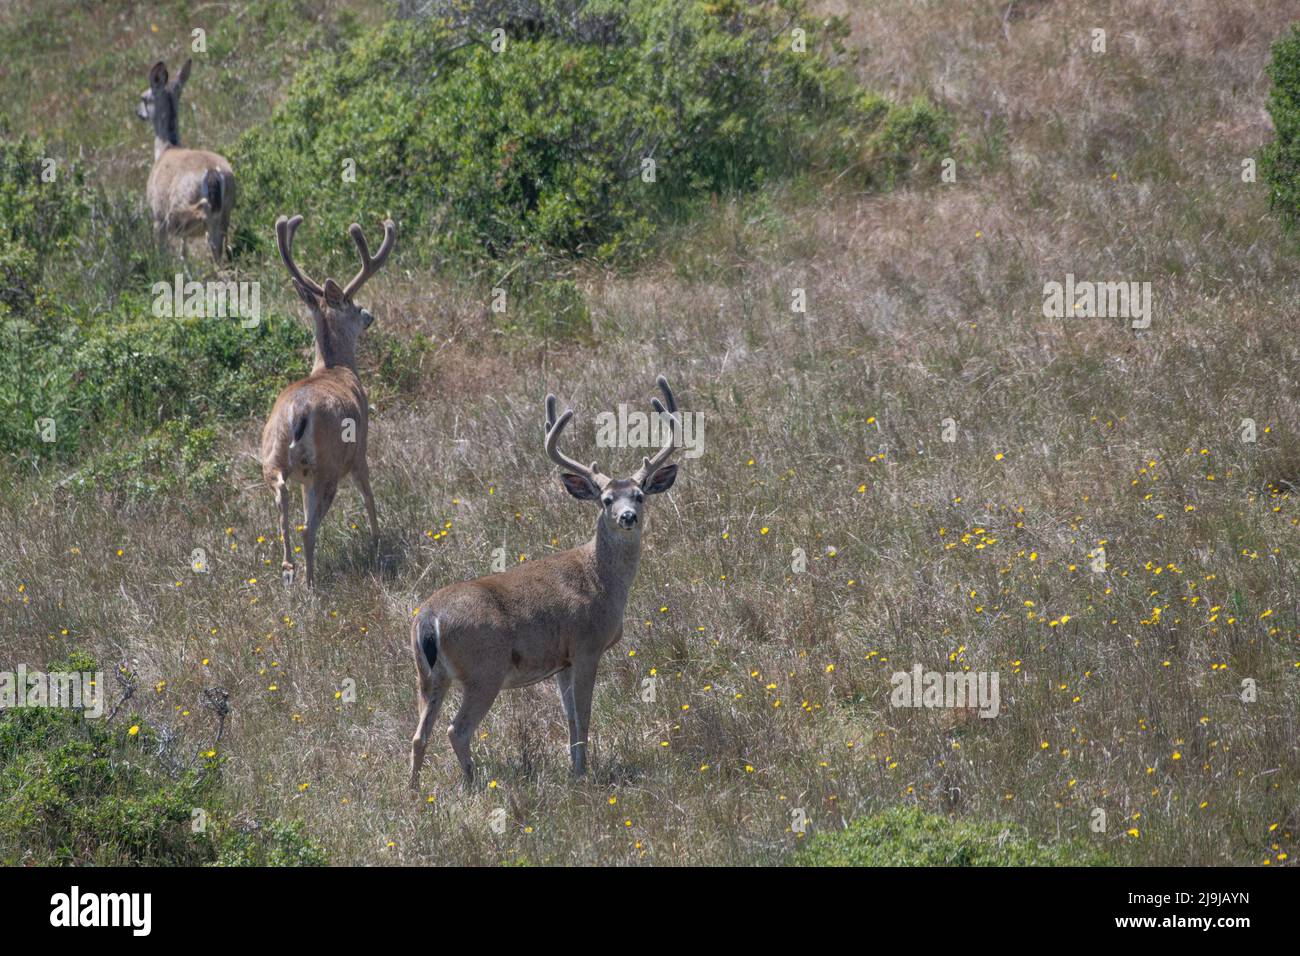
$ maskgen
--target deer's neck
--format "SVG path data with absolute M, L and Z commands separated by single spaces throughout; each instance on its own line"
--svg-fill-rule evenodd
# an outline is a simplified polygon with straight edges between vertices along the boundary
M 356 374 L 355 347 L 353 343 L 331 333 L 328 324 L 319 320 L 315 320 L 315 343 L 313 373 L 332 367 L 346 367 Z
M 174 105 L 167 101 L 168 97 L 156 98 L 153 119 L 153 123 L 155 134 L 155 162 L 170 148 L 179 147 L 178 122 L 177 111 Z
M 592 552 L 595 577 L 605 589 L 618 594 L 625 600 L 637 573 L 641 551 L 641 533 L 630 534 L 610 528 L 603 516 L 598 517 L 596 531 L 590 545 Z

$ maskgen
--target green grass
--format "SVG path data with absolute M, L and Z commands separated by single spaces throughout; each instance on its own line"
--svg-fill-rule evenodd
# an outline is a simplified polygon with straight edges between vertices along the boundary
M 1095 849 L 1079 845 L 1043 845 L 1029 838 L 1020 826 L 974 821 L 955 821 L 917 809 L 898 807 L 851 822 L 844 830 L 814 834 L 806 846 L 795 854 L 795 863 L 804 866 L 950 866 L 976 867 L 997 866 L 1025 867 L 1030 866 L 1099 865 L 1106 861 Z

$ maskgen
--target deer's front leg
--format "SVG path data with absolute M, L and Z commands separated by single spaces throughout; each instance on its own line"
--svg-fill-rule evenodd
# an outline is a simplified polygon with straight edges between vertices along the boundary
M 473 765 L 470 748 L 477 729 L 489 709 L 501 687 L 502 681 L 499 675 L 489 675 L 479 682 L 464 684 L 461 705 L 448 731 L 449 740 L 463 771 L 463 782 L 467 788 L 473 784 Z
M 303 499 L 305 515 L 305 528 L 303 533 L 304 551 L 306 570 L 306 584 L 309 589 L 314 588 L 314 554 L 317 531 L 323 518 L 328 511 L 336 494 L 337 486 L 319 481 L 311 485 L 303 485 Z
M 377 548 L 379 539 L 375 502 L 369 479 L 368 466 L 365 456 L 365 450 L 363 446 L 358 452 L 358 458 L 352 469 L 352 476 L 363 497 L 371 534 L 371 544 L 373 548 Z
M 587 767 L 587 755 L 589 740 L 589 729 L 598 657 L 593 657 L 590 661 L 577 660 L 570 666 L 573 695 L 573 729 L 571 733 L 571 749 L 574 776 L 580 777 L 585 775 Z
M 576 767 L 577 751 L 576 745 L 578 741 L 572 665 L 556 673 L 556 682 L 568 727 L 570 756 Z

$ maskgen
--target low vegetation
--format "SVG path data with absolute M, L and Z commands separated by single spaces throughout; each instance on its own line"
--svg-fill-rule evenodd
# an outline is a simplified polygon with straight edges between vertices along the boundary
M 795 861 L 802 866 L 1018 866 L 1103 865 L 1106 859 L 1094 849 L 1077 842 L 1072 844 L 1042 845 L 1027 837 L 1021 827 L 984 822 L 955 821 L 911 807 L 891 809 L 856 820 L 843 830 L 817 834 L 795 856 Z
M 1294 231 L 1300 223 L 1300 26 L 1293 26 L 1289 33 L 1274 45 L 1267 74 L 1272 82 L 1267 105 L 1276 135 L 1262 150 L 1262 171 L 1270 189 L 1270 202 L 1288 230 Z
M 264 823 L 250 815 L 232 812 L 222 801 L 220 781 L 222 758 L 210 743 L 199 744 L 179 738 L 171 727 L 151 727 L 133 713 L 112 709 L 107 720 L 83 718 L 80 711 L 39 708 L 0 711 L 0 865 L 225 865 L 229 866 L 322 865 L 328 860 L 319 846 L 305 835 L 301 825 L 277 820 Z M 82 654 L 49 665 L 51 671 L 95 672 L 96 662 Z M 121 686 L 132 687 L 135 677 L 127 672 Z
M 317 226 L 302 246 L 306 257 L 332 254 L 349 221 L 392 215 L 403 223 L 408 260 L 440 255 L 459 262 L 584 256 L 613 261 L 644 250 L 656 224 L 675 214 L 687 214 L 711 197 L 749 191 L 767 182 L 818 169 L 838 172 L 860 161 L 859 176 L 891 180 L 904 169 L 942 156 L 949 140 L 942 116 L 921 101 L 902 108 L 865 92 L 818 51 L 832 42 L 798 3 L 700 3 L 693 0 L 620 0 L 577 4 L 539 3 L 527 20 L 504 9 L 460 27 L 434 17 L 388 22 L 343 51 L 323 53 L 303 67 L 270 119 L 245 133 L 235 154 L 255 236 L 269 237 L 277 210 L 299 210 Z
M 153 860 L 480 864 L 1055 863 L 1288 865 L 1295 861 L 1300 639 L 1296 582 L 1300 419 L 1294 350 L 1295 240 L 1286 235 L 1286 51 L 1295 2 L 961 2 L 589 4 L 589 20 L 538 3 L 540 22 L 507 22 L 507 52 L 491 54 L 484 19 L 502 20 L 491 3 L 458 5 L 469 19 L 435 22 L 445 3 L 398 4 L 315 0 L 158 11 L 17 0 L 0 13 L 0 100 L 10 111 L 5 157 L 60 157 L 58 192 L 36 192 L 28 172 L 1 186 L 7 297 L 0 305 L 0 451 L 0 668 L 83 652 L 128 665 L 140 690 L 110 723 L 31 712 L 0 717 L 0 855 L 7 861 Z M 592 515 L 563 495 L 541 448 L 542 396 L 552 389 L 579 413 L 569 443 L 612 469 L 637 464 L 642 449 L 594 447 L 592 419 L 622 401 L 640 408 L 661 371 L 704 422 L 703 447 L 655 508 L 622 642 L 609 652 L 596 689 L 590 778 L 568 780 L 565 721 L 551 684 L 503 694 L 474 747 L 483 789 L 466 791 L 442 734 L 434 734 L 418 796 L 404 790 L 416 702 L 407 627 L 432 588 L 586 539 Z M 342 490 L 318 542 L 319 593 L 282 588 L 274 510 L 257 473 L 255 438 L 275 392 L 307 371 L 308 335 L 269 241 L 274 215 L 303 211 L 302 259 L 343 275 L 356 267 L 343 225 L 399 218 L 398 251 L 362 296 L 377 320 L 359 349 L 371 400 L 370 459 L 382 534 L 372 557 L 359 495 Z M 230 154 L 244 183 L 231 278 L 263 282 L 263 324 L 153 318 L 149 288 L 189 268 L 154 253 L 142 211 L 149 134 L 129 115 L 150 61 L 182 53 L 197 23 L 211 39 L 188 88 L 187 140 Z M 1000 716 L 889 706 L 891 674 L 914 666 L 1001 674 Z M 1043 285 L 1067 277 L 1153 283 L 1153 323 L 1043 318 Z M 158 809 L 148 828 L 82 790 L 31 789 L 71 746 L 72 765 L 99 766 L 94 790 Z M 199 842 L 177 829 L 186 803 L 228 822 Z M 662 63 L 647 37 L 695 36 L 700 46 Z M 232 711 L 219 743 L 202 701 L 219 689 Z M 808 54 L 753 37 L 805 25 Z M 41 68 L 58 44 L 52 23 L 76 33 L 61 71 Z M 162 738 L 187 741 L 179 775 L 154 753 Z M 656 190 L 639 177 L 644 142 L 656 147 Z M 711 94 L 743 97 L 737 125 L 713 122 L 730 111 Z M 1258 184 L 1242 179 L 1242 159 L 1267 155 Z M 529 97 L 543 75 L 559 110 Z M 36 434 L 41 418 L 57 422 L 55 443 Z

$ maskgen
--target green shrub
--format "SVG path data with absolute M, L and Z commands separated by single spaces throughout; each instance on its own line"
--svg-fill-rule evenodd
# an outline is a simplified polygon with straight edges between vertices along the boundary
M 306 262 L 330 262 L 340 273 L 350 266 L 342 239 L 349 221 L 372 222 L 387 214 L 401 221 L 406 248 L 426 251 L 427 258 L 520 260 L 589 255 L 609 260 L 641 250 L 659 223 L 714 193 L 747 189 L 821 165 L 836 169 L 858 164 L 866 148 L 872 161 L 901 165 L 920 148 L 910 136 L 937 138 L 942 131 L 933 110 L 907 106 L 892 122 L 896 107 L 865 98 L 849 78 L 817 52 L 818 38 L 833 34 L 805 15 L 801 0 L 749 3 L 684 0 L 571 0 L 526 5 L 478 2 L 432 4 L 432 14 L 465 11 L 461 16 L 392 21 L 365 35 L 344 52 L 321 54 L 304 66 L 270 120 L 244 134 L 235 151 L 246 217 L 256 217 L 253 233 L 268 245 L 275 216 L 302 212 L 312 225 L 301 234 Z M 500 22 L 508 35 L 503 52 L 493 51 L 487 25 Z M 807 30 L 807 52 L 792 51 L 792 29 Z M 654 182 L 642 181 L 645 158 L 655 160 Z M 507 15 L 525 5 L 532 15 Z M 355 181 L 345 174 L 355 162 Z
M 75 243 L 89 209 L 85 199 L 84 178 L 80 166 L 50 157 L 44 145 L 25 136 L 15 140 L 9 136 L 7 120 L 0 116 L 0 318 L 11 312 L 20 314 L 31 308 L 37 297 L 40 281 L 50 261 Z
M 998 823 L 954 821 L 913 808 L 895 808 L 854 821 L 845 830 L 818 833 L 795 856 L 795 863 L 806 866 L 1010 866 L 1097 865 L 1106 862 L 1099 852 L 1077 844 L 1041 845 L 1030 839 L 1020 827 Z
M 1261 172 L 1269 189 L 1270 204 L 1278 213 L 1285 228 L 1292 232 L 1300 222 L 1300 24 L 1272 47 L 1272 58 L 1266 70 L 1272 82 L 1267 105 L 1276 133 L 1274 140 L 1264 147 L 1261 157 Z
M 148 749 L 149 733 L 128 734 L 126 725 L 85 719 L 78 710 L 24 709 L 0 712 L 0 862 L 4 864 L 193 865 L 208 862 L 216 856 L 210 832 L 192 832 L 192 810 L 211 806 L 215 777 L 200 771 L 188 770 L 174 778 L 161 771 Z
M 197 426 L 188 415 L 164 422 L 156 431 L 135 440 L 129 440 L 117 449 L 96 457 L 71 477 L 66 484 L 74 489 L 95 488 L 113 491 L 129 500 L 148 500 L 157 495 L 172 492 L 200 494 L 228 475 L 229 460 L 216 452 L 216 431 L 210 426 Z
M 0 403 L 27 413 L 0 418 L 0 451 L 69 458 L 78 448 L 84 434 L 99 432 L 110 422 L 117 433 L 151 431 L 161 422 L 186 414 L 201 422 L 236 419 L 266 409 L 277 385 L 289 384 L 284 372 L 288 358 L 307 345 L 311 334 L 299 320 L 264 320 L 256 329 L 244 329 L 237 320 L 204 318 L 154 318 L 147 297 L 124 294 L 113 307 L 93 313 L 43 300 L 29 319 L 8 323 L 6 348 L 0 350 Z M 47 445 L 37 434 L 36 422 L 43 418 L 54 419 L 56 442 Z
M 86 718 L 81 711 L 59 708 L 23 708 L 0 711 L 0 865 L 325 865 L 325 852 L 296 824 L 277 820 L 262 825 L 241 815 L 241 823 L 233 823 L 221 791 L 221 757 L 184 751 L 175 734 L 157 732 L 134 714 L 129 721 Z M 51 671 L 96 671 L 96 663 L 81 654 L 49 667 Z M 204 827 L 194 827 L 195 811 L 203 811 Z
M 933 170 L 944 156 L 952 139 L 949 117 L 926 100 L 918 99 L 902 106 L 891 107 L 877 99 L 864 98 L 863 109 L 870 114 L 880 116 L 880 123 L 867 138 L 863 156 L 868 182 L 891 187 L 902 179 Z
M 323 848 L 308 836 L 300 822 L 277 821 L 264 828 L 243 827 L 226 831 L 216 863 L 225 867 L 258 866 L 326 866 L 329 859 Z

